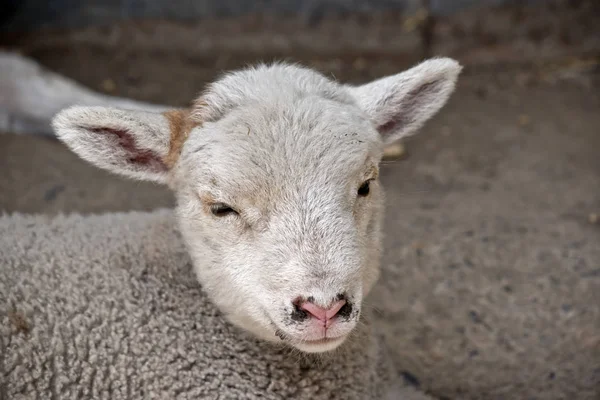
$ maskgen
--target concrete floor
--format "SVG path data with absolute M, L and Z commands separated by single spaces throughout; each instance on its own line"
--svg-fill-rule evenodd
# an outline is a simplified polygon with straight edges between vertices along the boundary
M 441 399 L 600 399 L 600 223 L 593 216 L 600 214 L 600 82 L 598 78 L 598 47 L 589 59 L 591 45 L 599 43 L 581 28 L 597 26 L 586 10 L 577 14 L 588 19 L 586 24 L 566 20 L 567 36 L 575 40 L 550 46 L 545 38 L 538 47 L 517 42 L 510 29 L 492 41 L 495 45 L 475 50 L 457 46 L 462 53 L 454 53 L 451 46 L 440 52 L 470 61 L 449 104 L 415 137 L 407 141 L 408 158 L 383 165 L 382 178 L 388 193 L 383 277 L 368 304 L 378 310 L 378 324 L 405 379 Z M 147 210 L 174 204 L 171 196 L 163 187 L 124 180 L 89 166 L 52 139 L 0 134 L 0 210 L 7 212 L 48 213 L 71 212 L 93 213 L 120 210 Z M 249 61 L 224 57 L 225 61 L 158 51 L 127 49 L 119 53 L 108 47 L 92 45 L 89 32 L 70 44 L 46 38 L 46 45 L 30 45 L 30 51 L 55 69 L 97 89 L 110 79 L 118 95 L 182 105 L 221 69 Z M 343 80 L 365 80 L 403 68 L 410 59 L 391 58 L 383 52 L 376 58 L 358 58 L 349 64 L 342 58 L 323 59 L 322 52 L 316 62 Z M 541 54 L 570 57 L 568 62 L 541 72 L 532 67 Z M 518 67 L 510 60 L 528 61 L 528 67 Z M 490 43 L 490 36 L 482 35 L 484 43 Z M 539 48 L 540 54 L 525 50 Z
M 418 377 L 424 387 L 445 398 L 512 399 L 600 399 L 600 224 L 593 222 L 592 213 L 600 214 L 600 97 L 595 92 L 568 85 L 549 87 L 525 88 L 510 86 L 489 93 L 486 99 L 461 89 L 446 110 L 408 147 L 415 157 L 386 169 L 382 177 L 389 191 L 385 269 L 373 304 L 381 309 L 381 321 L 399 367 Z M 493 77 L 479 77 L 490 82 Z M 473 82 L 465 80 L 462 88 Z

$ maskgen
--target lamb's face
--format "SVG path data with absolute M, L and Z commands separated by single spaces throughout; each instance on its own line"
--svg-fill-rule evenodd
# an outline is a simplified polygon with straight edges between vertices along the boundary
M 362 301 L 377 279 L 380 247 L 380 221 L 383 195 L 378 178 L 378 166 L 384 145 L 414 132 L 443 106 L 452 92 L 461 67 L 451 59 L 428 60 L 404 72 L 355 87 L 338 84 L 309 69 L 285 65 L 263 66 L 229 74 L 208 88 L 193 108 L 163 114 L 98 107 L 75 107 L 62 111 L 53 121 L 58 137 L 83 158 L 98 166 L 126 176 L 168 184 L 176 193 L 178 218 L 203 288 L 233 323 L 266 339 L 283 341 L 307 352 L 329 351 L 342 343 L 359 320 Z
M 268 339 L 286 341 L 304 351 L 322 351 L 338 346 L 355 326 L 360 315 L 362 298 L 368 293 L 377 277 L 380 242 L 380 215 L 382 195 L 378 177 L 378 167 L 382 150 L 382 138 L 357 106 L 309 96 L 286 104 L 265 104 L 240 107 L 215 123 L 208 123 L 192 131 L 182 153 L 176 174 L 179 222 L 195 263 L 199 280 L 215 302 L 235 323 Z

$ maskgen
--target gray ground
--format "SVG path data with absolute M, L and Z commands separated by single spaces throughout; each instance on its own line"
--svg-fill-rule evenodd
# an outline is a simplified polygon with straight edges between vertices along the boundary
M 600 225 L 593 216 L 600 213 L 600 86 L 598 79 L 598 49 L 586 35 L 586 46 L 538 47 L 539 54 L 555 56 L 558 61 L 538 66 L 526 44 L 510 47 L 497 38 L 491 51 L 480 46 L 463 54 L 471 56 L 457 91 L 446 108 L 417 136 L 407 141 L 408 158 L 384 165 L 382 179 L 388 191 L 384 275 L 370 303 L 379 310 L 380 324 L 403 377 L 442 399 L 600 399 Z M 149 209 L 172 204 L 172 197 L 161 187 L 123 180 L 86 165 L 54 140 L 22 136 L 0 135 L 0 208 L 9 212 L 100 212 L 110 210 Z M 110 52 L 110 47 L 94 47 L 89 33 L 81 39 L 48 40 L 42 45 L 29 45 L 30 52 L 46 64 L 89 85 L 146 100 L 168 99 L 171 104 L 182 104 L 220 69 L 258 58 L 256 54 L 234 59 L 175 57 L 174 53 L 138 51 Z M 350 63 L 315 52 L 296 57 L 317 65 L 345 80 L 364 80 L 405 66 L 409 59 L 386 59 L 384 55 L 359 57 Z M 566 33 L 574 38 L 585 25 L 582 21 Z M 457 54 L 456 46 L 447 45 L 441 53 Z M 510 62 L 530 59 L 528 64 Z

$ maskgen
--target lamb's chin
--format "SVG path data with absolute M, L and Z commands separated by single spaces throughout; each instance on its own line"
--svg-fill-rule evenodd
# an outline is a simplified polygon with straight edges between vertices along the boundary
M 299 350 L 306 353 L 323 353 L 332 351 L 339 347 L 345 340 L 346 336 L 334 338 L 331 339 L 329 338 L 313 341 L 305 341 L 294 343 L 293 346 Z

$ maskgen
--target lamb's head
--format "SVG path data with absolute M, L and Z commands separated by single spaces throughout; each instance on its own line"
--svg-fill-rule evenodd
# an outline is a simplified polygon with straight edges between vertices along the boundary
M 359 86 L 342 85 L 306 68 L 281 64 L 257 67 L 228 74 L 208 88 L 192 108 L 160 114 L 93 107 L 72 107 L 57 115 L 53 124 L 61 140 L 82 157 L 100 167 L 131 177 L 169 184 L 176 194 L 178 220 L 203 288 L 233 323 L 265 339 L 286 342 L 305 352 L 328 351 L 340 345 L 358 323 L 362 301 L 378 278 L 383 193 L 378 178 L 378 168 L 385 144 L 412 133 L 443 106 L 453 90 L 461 67 L 451 59 L 430 59 L 402 73 Z

